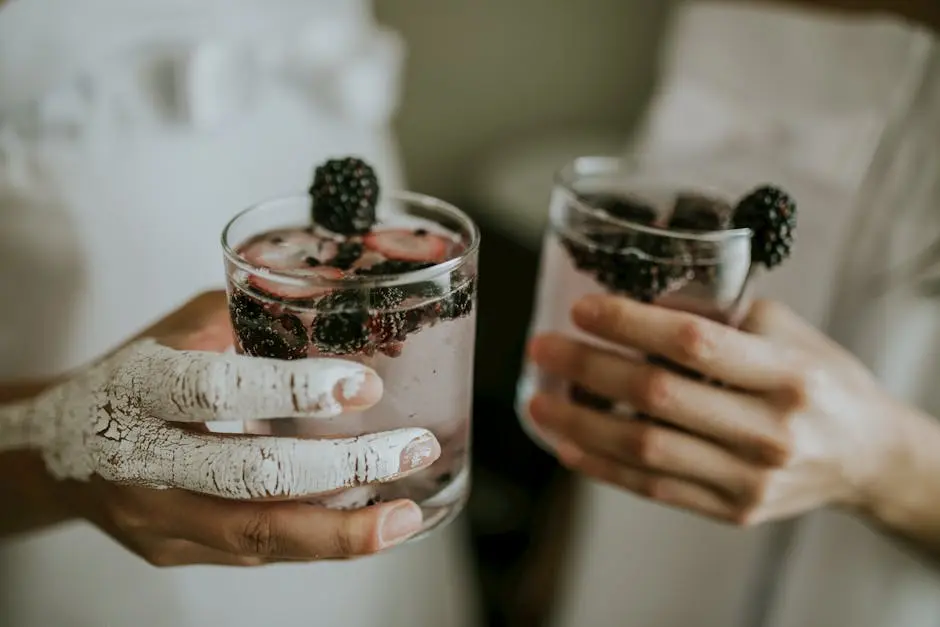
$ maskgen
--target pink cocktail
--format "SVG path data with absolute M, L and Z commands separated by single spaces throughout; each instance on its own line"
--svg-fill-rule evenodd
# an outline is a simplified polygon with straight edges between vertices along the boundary
M 427 428 L 437 437 L 443 453 L 431 467 L 390 483 L 352 488 L 315 501 L 333 508 L 354 508 L 399 498 L 412 499 L 424 509 L 426 531 L 452 520 L 465 504 L 469 488 L 469 454 L 475 324 L 478 230 L 470 218 L 446 202 L 414 193 L 384 193 L 376 209 L 374 223 L 343 236 L 312 220 L 310 196 L 287 197 L 258 204 L 235 217 L 224 231 L 224 243 L 230 311 L 237 338 L 236 350 L 248 355 L 284 359 L 336 357 L 365 363 L 384 379 L 384 396 L 376 406 L 360 413 L 347 412 L 333 419 L 282 419 L 252 422 L 245 426 L 246 433 L 319 438 L 349 437 L 406 427 Z
M 776 232 L 767 237 L 761 215 L 778 217 L 777 204 L 788 211 L 792 204 L 783 193 L 769 187 L 758 188 L 735 206 L 727 198 L 739 192 L 686 169 L 638 164 L 615 158 L 587 157 L 574 161 L 558 174 L 551 198 L 549 228 L 544 240 L 536 302 L 529 334 L 557 332 L 640 359 L 647 359 L 667 368 L 682 369 L 656 356 L 636 355 L 581 332 L 570 322 L 571 307 L 585 295 L 600 293 L 615 294 L 666 307 L 692 312 L 734 326 L 747 309 L 750 280 L 757 265 L 775 266 L 789 253 L 794 215 L 784 215 Z M 583 389 L 542 373 L 533 363 L 526 363 L 518 386 L 517 410 L 525 428 L 540 444 L 550 447 L 551 434 L 541 433 L 528 417 L 527 406 L 536 392 L 560 395 L 593 408 L 637 418 L 631 408 L 596 396 Z

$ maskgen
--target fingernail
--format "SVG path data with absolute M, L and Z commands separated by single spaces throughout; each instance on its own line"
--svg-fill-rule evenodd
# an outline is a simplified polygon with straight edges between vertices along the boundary
M 599 314 L 599 304 L 596 296 L 587 296 L 578 301 L 574 306 L 572 310 L 572 317 L 578 322 L 584 324 L 591 324 L 596 320 Z
M 580 449 L 566 441 L 561 440 L 555 444 L 555 453 L 559 460 L 568 465 L 575 465 L 579 463 L 584 456 L 584 455 Z
M 440 456 L 441 452 L 440 446 L 436 439 L 432 434 L 426 434 L 412 440 L 402 451 L 400 459 L 400 472 L 404 473 L 413 470 L 425 467 L 432 463 Z
M 538 364 L 544 365 L 553 362 L 560 346 L 566 340 L 557 334 L 543 334 L 533 338 L 528 347 L 528 357 Z
M 380 524 L 379 533 L 379 540 L 381 548 L 387 548 L 400 543 L 420 531 L 423 521 L 423 517 L 420 509 L 416 504 L 409 502 L 394 507 L 386 512 Z
M 359 407 L 368 407 L 374 405 L 381 398 L 383 391 L 383 384 L 381 379 L 371 371 L 359 371 L 338 381 L 334 393 L 336 397 L 348 407 L 352 408 Z

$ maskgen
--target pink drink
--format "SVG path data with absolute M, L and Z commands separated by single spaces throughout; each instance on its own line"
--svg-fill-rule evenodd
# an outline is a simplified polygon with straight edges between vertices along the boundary
M 730 207 L 717 192 L 690 191 L 667 179 L 649 176 L 631 176 L 617 159 L 587 158 L 578 160 L 561 173 L 551 201 L 549 230 L 545 236 L 536 301 L 530 335 L 557 331 L 586 342 L 675 369 L 681 368 L 656 357 L 636 355 L 581 332 L 571 321 L 571 307 L 584 296 L 597 293 L 610 293 L 691 312 L 733 325 L 746 308 L 751 267 L 751 231 L 730 228 Z M 552 436 L 539 432 L 528 418 L 528 403 L 537 391 L 559 395 L 598 409 L 634 417 L 630 407 L 612 402 L 540 372 L 534 364 L 526 363 L 518 386 L 517 411 L 526 429 L 538 441 L 547 446 Z M 674 228 L 671 223 L 688 228 Z
M 468 217 L 449 205 L 422 195 L 399 193 L 380 205 L 379 220 L 366 235 L 340 236 L 310 224 L 309 197 L 279 199 L 256 206 L 235 218 L 224 236 L 232 248 L 227 260 L 229 302 L 239 352 L 255 356 L 289 359 L 323 356 L 355 360 L 375 369 L 384 381 L 384 396 L 376 406 L 365 412 L 347 413 L 329 420 L 284 419 L 246 423 L 245 433 L 320 438 L 348 437 L 406 427 L 427 428 L 438 438 L 443 453 L 431 467 L 397 481 L 375 486 L 354 487 L 313 501 L 334 508 L 355 508 L 398 498 L 414 499 L 424 510 L 426 531 L 452 519 L 462 508 L 469 491 L 469 455 L 475 320 L 477 230 Z

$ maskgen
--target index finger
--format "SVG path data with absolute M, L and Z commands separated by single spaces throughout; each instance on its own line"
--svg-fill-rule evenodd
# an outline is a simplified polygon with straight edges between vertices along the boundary
M 573 308 L 572 315 L 575 324 L 587 332 L 614 343 L 635 349 L 646 354 L 658 355 L 710 378 L 719 380 L 738 388 L 756 391 L 769 391 L 790 385 L 796 381 L 801 370 L 796 353 L 762 338 L 693 314 L 641 303 L 627 298 L 604 295 L 591 295 L 580 300 Z
M 359 363 L 340 359 L 318 358 L 289 361 L 202 351 L 179 351 L 145 339 L 126 349 L 133 352 L 115 376 L 112 385 L 132 392 L 148 415 L 178 422 L 238 421 L 282 418 L 331 418 L 348 411 L 363 411 L 378 402 L 383 392 L 382 381 L 373 370 Z

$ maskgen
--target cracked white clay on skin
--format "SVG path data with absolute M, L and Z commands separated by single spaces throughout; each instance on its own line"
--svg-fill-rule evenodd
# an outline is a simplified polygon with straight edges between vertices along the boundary
M 330 493 L 342 488 L 392 480 L 431 464 L 441 452 L 433 435 L 425 429 L 407 428 L 353 438 L 325 440 L 222 435 L 189 431 L 167 422 L 241 421 L 288 417 L 311 419 L 336 417 L 350 398 L 369 406 L 379 399 L 382 384 L 373 371 L 356 363 L 331 359 L 284 361 L 206 352 L 178 351 L 149 340 L 136 342 L 29 401 L 0 408 L 0 450 L 37 449 L 55 478 L 85 480 L 96 474 L 109 481 L 159 488 L 179 488 L 231 499 L 292 498 Z

